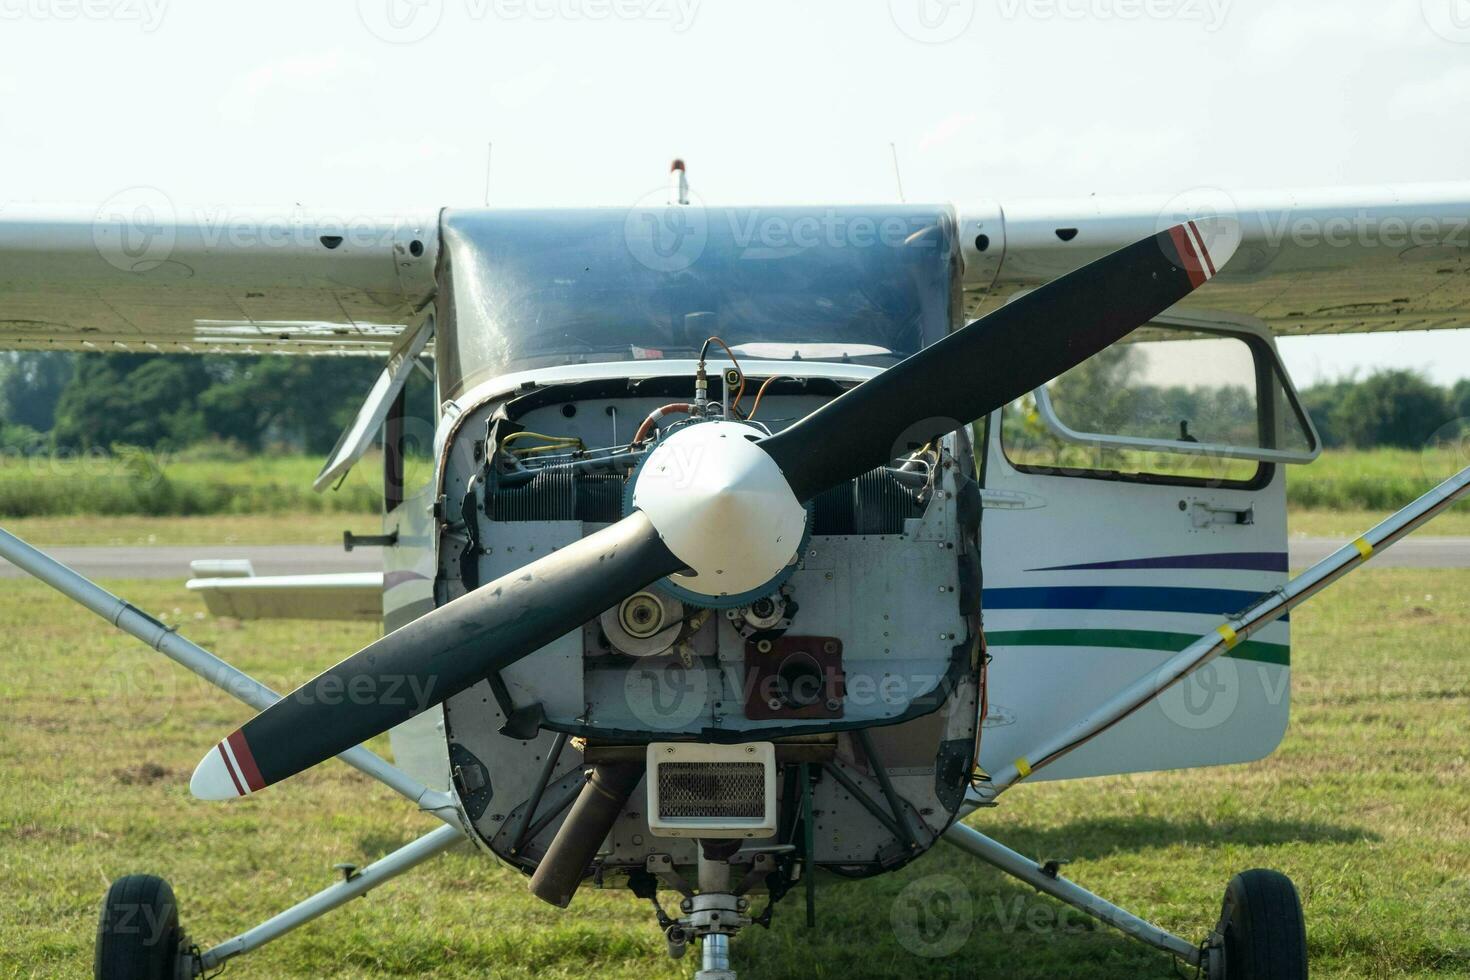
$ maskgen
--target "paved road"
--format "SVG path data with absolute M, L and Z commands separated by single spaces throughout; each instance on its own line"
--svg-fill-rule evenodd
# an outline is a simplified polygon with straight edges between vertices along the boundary
M 108 547 L 69 546 L 41 549 L 89 578 L 177 579 L 181 581 L 190 577 L 190 561 L 200 559 L 250 559 L 256 575 L 284 575 L 341 572 L 381 571 L 380 548 L 361 547 L 348 554 L 339 546 L 240 546 L 194 545 L 190 546 Z M 0 558 L 0 578 L 17 577 L 25 574 Z
M 1442 568 L 1470 568 L 1470 536 L 1446 537 L 1411 535 L 1369 561 L 1376 567 Z M 1294 538 L 1289 542 L 1290 564 L 1293 569 L 1304 568 L 1327 556 L 1348 542 L 1342 539 L 1322 538 Z
M 47 550 L 55 557 L 91 578 L 187 579 L 191 560 L 203 558 L 249 558 L 258 575 L 278 575 L 381 570 L 379 550 L 368 546 L 346 553 L 338 546 L 199 546 L 119 547 L 59 547 Z M 1412 536 L 1371 560 L 1375 567 L 1470 568 L 1470 537 Z M 1289 544 L 1291 567 L 1303 568 L 1331 553 L 1345 542 L 1337 539 L 1317 538 L 1293 538 Z M 0 578 L 18 577 L 23 573 L 0 558 Z

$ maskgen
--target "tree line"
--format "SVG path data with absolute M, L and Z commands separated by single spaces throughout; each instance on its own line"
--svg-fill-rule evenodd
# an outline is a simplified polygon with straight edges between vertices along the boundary
M 381 360 L 373 357 L 195 356 L 14 352 L 0 355 L 0 449 L 7 452 L 108 451 L 120 445 L 173 451 L 211 442 L 231 445 L 246 453 L 285 450 L 317 454 L 329 451 L 381 368 Z M 1315 385 L 1300 393 L 1327 447 L 1417 447 L 1452 424 L 1470 428 L 1470 378 L 1445 389 L 1410 370 L 1386 370 Z
M 330 450 L 340 430 L 349 422 L 383 364 L 379 358 L 336 356 L 301 357 L 92 354 L 16 352 L 0 355 L 0 450 L 16 453 L 55 451 L 111 451 L 119 445 L 173 451 L 211 442 L 232 445 L 247 454 L 281 449 L 319 454 Z

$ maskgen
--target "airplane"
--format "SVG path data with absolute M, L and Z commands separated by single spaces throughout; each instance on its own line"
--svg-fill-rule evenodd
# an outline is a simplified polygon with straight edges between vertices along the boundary
M 164 878 L 130 874 L 106 893 L 96 944 L 96 975 L 107 980 L 202 977 L 464 841 L 524 873 L 535 896 L 567 909 L 581 887 L 626 889 L 647 904 L 674 957 L 697 945 L 701 980 L 733 978 L 730 943 L 796 891 L 812 917 L 820 871 L 860 879 L 904 868 L 943 840 L 1216 980 L 1306 977 L 1305 923 L 1296 889 L 1284 874 L 1251 868 L 1230 880 L 1215 929 L 1195 941 L 1168 933 L 961 822 L 1021 783 L 1256 761 L 1275 749 L 1289 719 L 1290 610 L 1470 493 L 1470 467 L 1295 578 L 1286 564 L 1285 466 L 1311 463 L 1321 442 L 1274 344 L 1277 336 L 1470 326 L 1470 184 L 1141 198 L 857 206 L 717 207 L 698 203 L 677 160 L 664 201 L 620 208 L 439 211 L 374 217 L 181 210 L 153 191 L 85 213 L 33 207 L 0 213 L 0 344 L 4 349 L 374 355 L 386 364 L 315 481 L 328 491 L 375 445 L 384 449 L 382 534 L 347 539 L 382 549 L 382 636 L 284 697 L 2 529 L 0 555 L 258 712 L 205 750 L 189 788 L 204 801 L 246 798 L 336 755 L 444 825 L 252 929 L 210 947 L 188 936 Z M 389 731 L 396 766 L 359 744 Z M 249 580 L 249 568 L 213 567 L 216 580 Z M 139 907 L 166 930 L 128 928 Z

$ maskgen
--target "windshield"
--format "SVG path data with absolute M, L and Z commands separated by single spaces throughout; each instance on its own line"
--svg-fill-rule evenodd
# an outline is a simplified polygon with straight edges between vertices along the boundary
M 446 211 L 442 220 L 443 262 L 440 279 L 436 352 L 448 398 L 480 380 L 520 370 L 561 364 L 694 356 L 707 336 L 718 335 L 746 358 L 844 360 L 889 364 L 940 338 L 956 325 L 959 251 L 949 208 L 904 206 L 852 208 L 704 208 L 695 206 L 567 211 Z

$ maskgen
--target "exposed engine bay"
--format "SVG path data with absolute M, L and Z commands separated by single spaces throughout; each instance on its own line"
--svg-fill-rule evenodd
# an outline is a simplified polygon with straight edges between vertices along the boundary
M 601 885 L 624 877 L 639 894 L 697 879 L 700 850 L 727 838 L 721 860 L 753 874 L 745 889 L 780 895 L 800 873 L 801 859 L 852 877 L 895 868 L 924 852 L 955 817 L 975 768 L 983 654 L 979 625 L 979 500 L 969 439 L 963 430 L 929 445 L 899 447 L 895 461 L 824 492 L 810 502 L 793 557 L 779 575 L 730 595 L 692 587 L 686 575 L 673 574 L 444 703 L 444 727 L 455 786 L 482 843 L 528 873 L 545 860 L 590 778 L 621 804 L 567 883 L 537 894 L 563 905 L 587 872 Z M 441 605 L 624 517 L 632 509 L 650 452 L 674 433 L 696 426 L 737 424 L 757 437 L 776 432 L 840 394 L 853 383 L 816 376 L 746 379 L 736 368 L 708 379 L 699 373 L 526 386 L 461 415 L 443 473 L 436 604 Z

